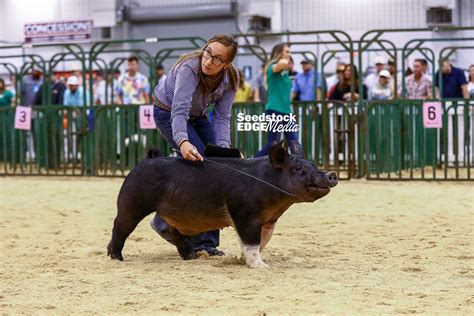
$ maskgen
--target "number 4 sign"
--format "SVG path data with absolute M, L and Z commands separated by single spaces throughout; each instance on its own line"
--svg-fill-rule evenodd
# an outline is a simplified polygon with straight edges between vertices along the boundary
M 156 126 L 154 121 L 153 112 L 153 105 L 141 105 L 139 109 L 139 118 L 140 128 L 143 129 L 156 129 Z
M 29 107 L 22 106 L 18 106 L 16 107 L 14 128 L 17 129 L 27 130 L 31 130 L 31 108 Z
M 441 102 L 424 102 L 423 105 L 423 119 L 424 127 L 427 128 L 442 128 L 442 107 Z

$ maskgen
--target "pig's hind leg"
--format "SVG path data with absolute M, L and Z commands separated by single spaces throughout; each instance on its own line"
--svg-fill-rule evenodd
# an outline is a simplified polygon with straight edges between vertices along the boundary
M 149 211 L 137 210 L 129 205 L 119 205 L 117 215 L 114 221 L 114 226 L 112 232 L 112 238 L 107 248 L 107 252 L 111 259 L 117 259 L 123 261 L 122 251 L 125 242 L 128 237 L 133 231 L 141 220 L 154 211 Z

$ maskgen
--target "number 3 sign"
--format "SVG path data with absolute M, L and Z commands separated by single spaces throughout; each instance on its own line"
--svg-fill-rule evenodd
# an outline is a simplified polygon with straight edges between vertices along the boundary
M 21 106 L 17 106 L 16 108 L 15 117 L 15 121 L 14 128 L 17 129 L 27 130 L 31 130 L 31 108 L 29 107 Z
M 423 105 L 423 119 L 424 127 L 427 128 L 442 128 L 442 107 L 441 102 L 424 102 Z
M 156 129 L 156 126 L 154 121 L 153 112 L 153 105 L 141 105 L 139 109 L 139 118 L 140 128 L 143 129 Z

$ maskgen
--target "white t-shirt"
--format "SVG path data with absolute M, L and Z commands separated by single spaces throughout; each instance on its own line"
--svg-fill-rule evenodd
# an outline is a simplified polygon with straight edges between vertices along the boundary
M 369 74 L 365 79 L 364 83 L 367 87 L 368 91 L 372 90 L 378 82 L 378 74 L 376 73 L 371 73 L 373 74 Z
M 469 83 L 468 81 L 467 88 L 469 96 L 470 99 L 474 99 L 474 82 L 470 81 Z

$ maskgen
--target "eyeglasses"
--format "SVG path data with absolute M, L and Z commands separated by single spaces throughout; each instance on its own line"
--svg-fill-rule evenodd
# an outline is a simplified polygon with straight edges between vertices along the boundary
M 214 56 L 209 50 L 205 49 L 203 51 L 203 57 L 208 60 L 208 59 L 212 58 L 212 63 L 216 66 L 218 66 L 225 62 L 224 61 L 218 57 Z

